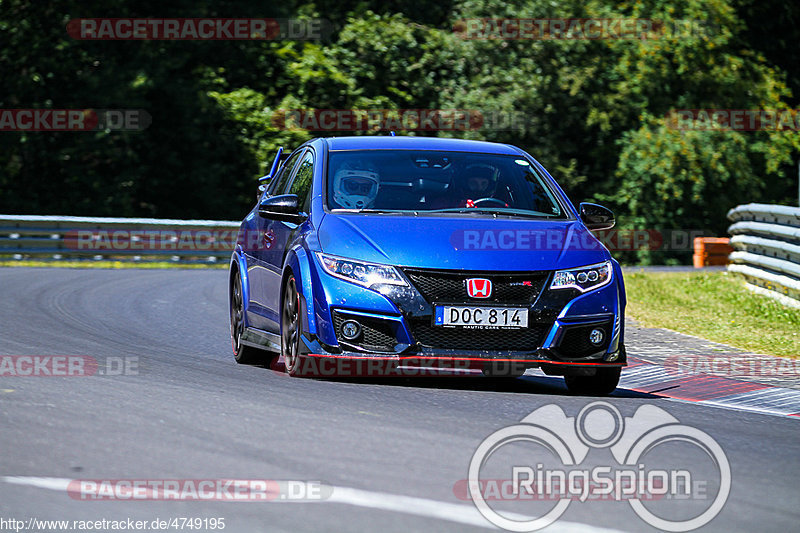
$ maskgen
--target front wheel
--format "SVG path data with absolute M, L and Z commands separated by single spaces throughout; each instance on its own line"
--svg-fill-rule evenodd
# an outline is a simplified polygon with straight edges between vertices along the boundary
M 621 367 L 615 367 L 611 368 L 599 368 L 595 375 L 590 376 L 582 375 L 564 375 L 566 385 L 570 392 L 577 395 L 605 396 L 613 392 L 616 388 L 619 382 L 621 371 Z

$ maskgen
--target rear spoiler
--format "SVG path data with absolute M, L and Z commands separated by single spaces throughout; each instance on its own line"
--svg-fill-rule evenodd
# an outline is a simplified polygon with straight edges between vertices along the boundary
M 273 162 L 269 173 L 259 178 L 259 181 L 262 182 L 267 181 L 272 179 L 276 171 L 283 151 L 283 147 L 280 147 L 277 152 L 276 156 Z

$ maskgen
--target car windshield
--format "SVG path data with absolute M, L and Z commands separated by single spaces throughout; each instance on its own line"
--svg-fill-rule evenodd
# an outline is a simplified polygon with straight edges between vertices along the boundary
M 514 216 L 542 218 L 569 218 L 554 191 L 528 160 L 521 156 L 442 151 L 379 150 L 358 150 L 352 151 L 330 152 L 327 179 L 327 206 L 334 212 L 377 212 L 426 214 Z

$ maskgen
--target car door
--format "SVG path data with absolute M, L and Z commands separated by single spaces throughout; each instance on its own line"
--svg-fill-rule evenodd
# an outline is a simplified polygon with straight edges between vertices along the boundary
M 249 301 L 249 306 L 251 313 L 247 314 L 251 325 L 257 328 L 274 333 L 278 332 L 279 319 L 273 307 L 269 303 L 271 297 L 268 293 L 275 275 L 272 266 L 275 262 L 272 257 L 276 252 L 274 221 L 255 214 L 255 234 L 250 238 L 251 244 L 245 252 L 248 257 L 248 277 L 250 282 Z M 302 147 L 291 154 L 278 172 L 261 199 L 279 194 L 287 187 L 302 156 L 306 149 Z
M 297 237 L 300 225 L 286 221 L 274 220 L 269 223 L 269 231 L 273 240 L 272 249 L 273 253 L 265 255 L 265 260 L 269 262 L 266 270 L 265 289 L 266 304 L 271 313 L 279 317 L 281 297 L 280 287 L 283 271 L 283 266 L 287 251 Z M 275 194 L 294 194 L 298 196 L 301 210 L 307 213 L 309 209 L 315 154 L 313 149 L 309 147 L 303 154 L 298 165 L 294 170 L 291 179 L 282 190 L 277 190 Z

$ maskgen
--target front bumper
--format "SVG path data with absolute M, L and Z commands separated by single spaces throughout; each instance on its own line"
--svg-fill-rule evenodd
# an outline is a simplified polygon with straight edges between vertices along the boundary
M 602 359 L 581 361 L 562 361 L 549 350 L 540 350 L 529 353 L 517 353 L 513 355 L 485 354 L 475 357 L 462 354 L 419 354 L 411 355 L 352 352 L 331 353 L 323 351 L 317 343 L 313 343 L 302 357 L 297 374 L 309 377 L 336 378 L 358 377 L 383 378 L 406 377 L 448 377 L 460 375 L 474 374 L 478 371 L 490 370 L 493 375 L 506 375 L 515 376 L 522 375 L 528 368 L 541 368 L 547 375 L 593 375 L 600 368 L 625 366 L 625 351 L 623 346 L 618 350 L 616 361 L 610 362 Z
M 325 299 L 317 309 L 317 322 L 320 328 L 304 337 L 304 355 L 311 359 L 328 358 L 336 360 L 363 361 L 398 367 L 408 366 L 419 367 L 482 368 L 489 364 L 511 364 L 527 368 L 540 367 L 548 373 L 560 373 L 559 368 L 619 367 L 627 365 L 623 342 L 624 290 L 621 280 L 584 294 L 568 289 L 548 290 L 552 273 L 543 271 L 539 291 L 528 305 L 530 322 L 526 330 L 474 330 L 450 329 L 432 325 L 433 305 L 440 304 L 410 281 L 411 288 L 389 288 L 383 291 L 369 290 L 322 274 Z M 356 320 L 362 327 L 362 338 L 348 341 L 343 338 L 341 327 L 346 320 Z M 598 346 L 586 341 L 593 328 L 604 331 L 604 341 Z M 620 277 L 619 267 L 615 264 L 615 273 Z

